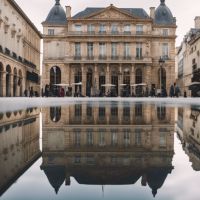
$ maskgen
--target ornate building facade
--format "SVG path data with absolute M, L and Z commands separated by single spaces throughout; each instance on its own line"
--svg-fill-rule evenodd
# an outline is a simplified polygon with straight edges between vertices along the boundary
M 121 95 L 121 91 L 125 89 L 128 94 L 142 92 L 142 88 L 135 90 L 133 86 L 136 84 L 145 84 L 149 89 L 154 88 L 159 89 L 163 87 L 169 90 L 170 85 L 174 82 L 175 76 L 175 55 L 176 21 L 171 12 L 163 0 L 161 2 L 157 9 L 151 7 L 149 16 L 143 8 L 118 8 L 111 4 L 111 5 L 105 8 L 88 8 L 71 17 L 71 7 L 66 5 L 66 13 L 60 4 L 59 0 L 56 0 L 56 4 L 51 10 L 43 24 L 44 53 L 43 68 L 43 79 L 42 81 L 43 89 L 47 83 L 52 86 L 56 84 L 65 84 L 71 86 L 73 93 L 80 91 L 85 96 L 97 95 L 96 93 L 105 94 L 110 88 L 103 85 L 114 85 L 116 95 Z M 159 63 L 160 58 L 164 60 L 164 64 Z
M 0 3 L 0 97 L 22 96 L 25 89 L 34 86 L 39 85 L 40 80 L 40 44 L 41 34 L 27 16 L 16 3 L 14 0 L 1 0 Z
M 154 197 L 158 189 L 162 187 L 167 176 L 173 170 L 172 161 L 174 153 L 174 125 L 175 121 L 174 108 L 158 107 L 151 105 L 133 105 L 117 103 L 117 104 L 110 103 L 110 106 L 96 103 L 93 105 L 85 103 L 63 107 L 55 107 L 43 109 L 43 146 L 42 155 L 43 161 L 41 167 L 48 179 L 50 183 L 57 193 L 64 181 L 67 186 L 71 186 L 70 177 L 74 177 L 79 184 L 96 185 L 125 185 L 134 184 L 142 177 L 141 185 L 151 187 Z

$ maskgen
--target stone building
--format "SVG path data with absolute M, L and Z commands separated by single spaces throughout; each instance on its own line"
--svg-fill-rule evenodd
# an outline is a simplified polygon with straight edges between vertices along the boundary
M 162 187 L 167 176 L 173 170 L 172 161 L 174 153 L 174 125 L 175 121 L 174 114 L 174 108 L 157 107 L 150 105 L 122 105 L 123 103 L 104 105 L 96 103 L 93 105 L 87 103 L 63 107 L 55 107 L 43 109 L 43 145 L 42 156 L 43 160 L 41 168 L 47 176 L 50 183 L 57 193 L 64 181 L 67 186 L 70 186 L 70 177 L 74 177 L 79 184 L 100 185 L 125 185 L 134 184 L 142 177 L 141 185 L 150 187 L 154 196 L 156 195 L 158 189 Z M 153 113 L 149 116 L 147 113 Z
M 166 5 L 164 0 L 162 0 L 157 9 L 151 7 L 149 16 L 143 8 L 118 8 L 111 4 L 111 5 L 105 8 L 93 7 L 89 7 L 73 16 L 71 16 L 71 7 L 66 5 L 66 13 L 60 4 L 60 0 L 56 0 L 56 3 L 49 13 L 46 19 L 43 23 L 44 54 L 43 67 L 43 79 L 42 81 L 43 89 L 47 83 L 52 86 L 56 84 L 70 85 L 72 88 L 72 93 L 79 92 L 88 96 L 99 94 L 104 94 L 110 89 L 107 85 L 113 85 L 115 94 L 119 96 L 124 91 L 129 95 L 133 93 L 141 94 L 144 89 L 140 86 L 135 89 L 135 84 L 147 85 L 149 90 L 153 87 L 160 89 L 161 85 L 168 90 L 175 77 L 175 55 L 176 21 L 170 10 Z M 162 64 L 158 62 L 161 57 L 166 62 Z
M 23 111 L 8 112 L 4 114 L 0 113 L 0 181 L 0 196 L 23 174 L 41 155 L 39 147 L 39 117 L 40 109 L 28 109 Z
M 22 96 L 25 89 L 33 86 L 35 91 L 38 87 L 40 80 L 40 44 L 41 34 L 27 16 L 16 3 L 14 0 L 1 0 L 0 3 L 0 97 Z
M 196 17 L 195 20 L 195 27 L 190 29 L 190 30 L 185 36 L 182 42 L 180 47 L 179 47 L 176 55 L 177 59 L 178 67 L 178 74 L 177 81 L 182 91 L 186 91 L 188 96 L 190 96 L 195 97 L 200 96 L 200 17 Z

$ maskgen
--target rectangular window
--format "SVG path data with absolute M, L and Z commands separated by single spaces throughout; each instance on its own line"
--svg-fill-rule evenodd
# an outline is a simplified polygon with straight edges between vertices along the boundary
M 130 144 L 130 130 L 126 129 L 124 131 L 124 144 L 125 146 L 129 146 Z
M 87 117 L 92 117 L 92 107 L 88 105 L 87 108 Z
M 160 145 L 161 147 L 165 147 L 166 145 L 166 133 L 162 132 L 160 134 Z
M 92 130 L 88 130 L 87 133 L 87 145 L 92 146 L 93 144 L 93 131 Z
M 142 59 L 142 43 L 136 43 L 136 58 L 138 59 Z
M 117 43 L 111 43 L 111 56 L 114 60 L 117 56 Z
M 115 34 L 118 33 L 118 29 L 117 24 L 112 24 L 111 27 L 111 33 Z
M 163 36 L 168 36 L 169 35 L 168 30 L 169 29 L 163 29 Z
M 75 130 L 74 133 L 74 144 L 76 147 L 80 147 L 81 141 L 81 133 L 80 132 L 82 131 L 78 130 Z
M 81 57 L 81 44 L 79 43 L 75 43 L 75 57 Z
M 168 59 L 169 57 L 169 50 L 168 43 L 163 43 L 162 46 L 162 58 L 164 59 Z
M 124 43 L 124 58 L 126 59 L 130 58 L 130 43 Z
M 75 26 L 75 31 L 77 32 L 81 32 L 82 30 L 82 26 L 77 24 Z
M 54 35 L 55 33 L 54 34 L 54 29 L 48 29 L 48 35 Z
M 106 28 L 104 24 L 100 24 L 99 31 L 99 33 L 105 33 L 106 32 Z
M 141 144 L 141 130 L 140 129 L 136 129 L 135 132 L 135 144 L 138 146 L 142 145 Z
M 112 146 L 116 146 L 118 143 L 118 139 L 117 135 L 118 135 L 116 130 L 111 130 L 111 144 Z
M 89 42 L 88 44 L 87 42 L 87 54 L 89 58 L 92 58 L 93 56 L 93 43 Z
M 138 35 L 143 34 L 143 25 L 136 25 L 136 34 Z
M 131 28 L 130 24 L 128 24 L 124 26 L 124 33 L 130 34 L 129 33 L 131 32 Z
M 94 33 L 95 29 L 94 25 L 93 24 L 89 24 L 87 27 L 88 34 L 89 33 Z
M 106 56 L 106 44 L 104 43 L 99 43 L 99 56 L 103 58 L 104 57 Z
M 100 129 L 99 132 L 99 146 L 105 146 L 105 134 L 106 130 L 102 129 Z

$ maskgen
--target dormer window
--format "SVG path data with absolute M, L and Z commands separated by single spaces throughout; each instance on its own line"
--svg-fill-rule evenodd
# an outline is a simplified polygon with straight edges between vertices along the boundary
M 143 34 L 143 25 L 136 25 L 136 34 L 138 35 Z
M 163 36 L 168 36 L 169 34 L 169 33 L 168 29 L 163 29 Z
M 48 35 L 54 35 L 55 33 L 54 34 L 54 29 L 48 29 Z
M 80 24 L 76 24 L 75 27 L 75 31 L 77 32 L 81 32 L 82 30 L 82 26 Z

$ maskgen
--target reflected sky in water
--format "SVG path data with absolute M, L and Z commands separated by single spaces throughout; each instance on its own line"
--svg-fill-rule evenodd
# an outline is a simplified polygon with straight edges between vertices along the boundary
M 195 200 L 199 199 L 200 192 L 197 186 L 200 182 L 200 149 L 199 145 L 200 129 L 200 110 L 196 107 L 168 107 L 151 104 L 120 104 L 110 102 L 105 105 L 97 103 L 93 104 L 87 103 L 58 107 L 36 108 L 0 114 L 0 195 L 2 200 L 49 199 L 79 199 L 83 200 L 104 199 L 134 199 L 141 200 L 158 199 Z M 42 129 L 42 139 L 39 133 Z M 40 137 L 42 146 L 40 150 Z

